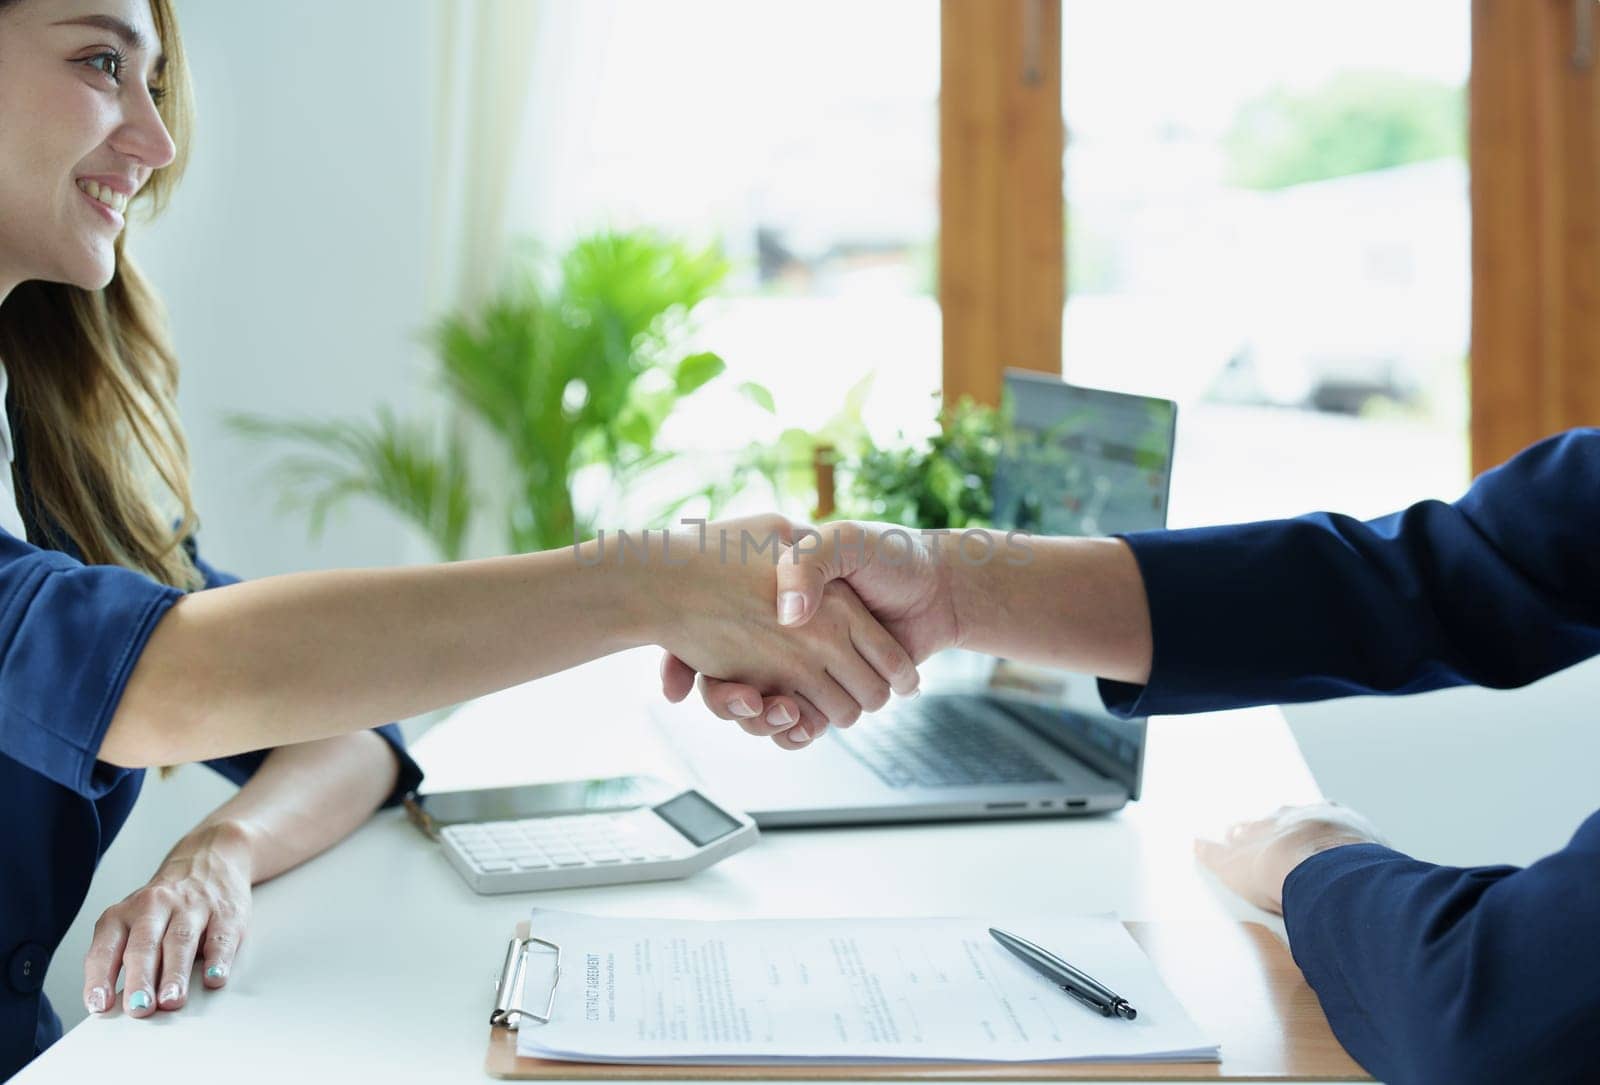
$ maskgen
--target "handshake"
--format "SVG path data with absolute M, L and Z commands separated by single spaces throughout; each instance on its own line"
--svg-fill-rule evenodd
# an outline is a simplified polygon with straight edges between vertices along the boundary
M 775 514 L 703 525 L 696 531 L 664 535 L 657 555 L 646 538 L 643 562 L 660 570 L 643 585 L 660 605 L 657 641 L 666 648 L 661 674 L 664 694 L 676 703 L 693 691 L 698 673 L 701 695 L 712 712 L 787 749 L 800 749 L 831 725 L 848 727 L 864 713 L 882 708 L 893 694 L 915 697 L 920 682 L 916 666 L 938 650 L 967 643 L 970 626 L 989 627 L 997 604 L 1004 604 L 1003 577 L 1020 575 L 1032 563 L 1031 540 L 1018 534 L 922 532 L 890 525 L 844 522 L 806 528 Z M 609 560 L 627 562 L 627 540 L 619 538 Z M 585 562 L 608 561 L 602 534 L 597 556 L 580 554 Z
M 713 713 L 787 749 L 801 749 L 830 725 L 849 726 L 865 711 L 876 711 L 895 693 L 913 697 L 919 688 L 916 665 L 941 648 L 957 646 L 1143 685 L 1150 679 L 1152 636 L 1145 584 L 1130 548 L 1116 539 L 1026 537 L 985 532 L 932 533 L 879 524 L 842 522 L 811 529 L 773 516 L 708 525 L 698 541 L 697 561 L 678 562 L 676 592 L 702 592 L 701 603 L 681 612 L 681 628 L 666 639 L 661 681 L 667 698 L 681 702 L 699 679 L 701 696 Z M 1347 844 L 1383 842 L 1369 822 L 1337 804 L 1282 808 L 1262 819 L 1234 826 L 1222 840 L 1196 840 L 1196 856 L 1227 885 L 1256 906 L 1279 913 L 1286 876 L 1312 854 Z M 747 560 L 756 543 L 770 540 L 761 559 Z M 709 566 L 723 568 L 721 581 L 704 579 Z M 666 547 L 696 550 L 692 536 Z M 736 574 L 744 578 L 736 589 L 727 578 Z

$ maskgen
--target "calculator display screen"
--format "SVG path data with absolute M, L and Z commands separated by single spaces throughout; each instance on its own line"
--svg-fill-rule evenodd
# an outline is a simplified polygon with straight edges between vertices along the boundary
M 673 799 L 654 807 L 654 812 L 697 846 L 704 846 L 737 830 L 740 826 L 739 822 L 694 791 L 687 791 Z

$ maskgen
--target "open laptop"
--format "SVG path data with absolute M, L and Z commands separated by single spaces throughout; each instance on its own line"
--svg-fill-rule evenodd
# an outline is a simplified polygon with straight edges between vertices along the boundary
M 963 652 L 950 652 L 924 666 L 924 695 L 892 705 L 846 729 L 831 728 L 805 751 L 792 753 L 709 724 L 698 697 L 656 712 L 666 745 L 677 752 L 687 774 L 765 827 L 1079 814 L 1115 810 L 1140 794 L 1146 721 L 1116 719 L 1103 710 L 1094 678 Z M 1042 375 L 1010 370 L 1004 381 L 1020 441 L 1003 454 L 995 477 L 995 526 L 1038 534 L 1097 535 L 1165 526 L 1177 407 L 1169 401 L 1079 387 Z

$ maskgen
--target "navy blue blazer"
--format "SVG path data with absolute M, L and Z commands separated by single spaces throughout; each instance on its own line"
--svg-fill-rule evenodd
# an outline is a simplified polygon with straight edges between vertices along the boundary
M 123 568 L 84 565 L 68 543 L 60 549 L 40 548 L 0 530 L 0 820 L 7 828 L 0 838 L 0 1080 L 5 1080 L 61 1035 L 61 1024 L 41 990 L 47 965 L 83 902 L 97 863 L 125 822 L 142 785 L 144 771 L 113 767 L 95 757 L 130 673 L 157 621 L 184 593 Z M 391 804 L 418 785 L 422 773 L 405 751 L 399 731 L 392 723 L 377 731 L 393 748 L 401 766 Z M 265 759 L 266 750 L 205 762 L 233 782 L 242 784 Z M 45 538 L 26 486 L 24 450 L 17 444 L 18 503 L 31 538 Z M 208 588 L 237 581 L 201 560 L 188 542 Z
M 1466 684 L 1503 688 L 1523 685 L 1600 652 L 1600 430 L 1583 429 L 1545 440 L 1484 475 L 1455 504 L 1429 501 L 1368 523 L 1324 512 L 1289 520 L 1126 536 L 1144 576 L 1153 624 L 1154 656 L 1149 685 L 1100 684 L 1107 706 L 1124 715 L 1186 712 L 1374 693 L 1404 694 Z M 1284 913 L 1292 951 L 1342 1043 L 1373 1075 L 1390 1083 L 1600 1081 L 1594 1040 L 1600 1025 L 1600 817 L 1584 821 L 1566 848 L 1527 867 L 1452 868 L 1422 862 L 1377 845 L 1343 846 L 1312 857 L 1294 870 L 1284 885 Z

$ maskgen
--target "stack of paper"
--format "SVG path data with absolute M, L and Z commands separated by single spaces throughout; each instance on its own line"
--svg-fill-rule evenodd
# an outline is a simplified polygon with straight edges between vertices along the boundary
M 518 1035 L 518 1054 L 534 1058 L 621 1063 L 736 1063 L 908 1061 L 1216 1060 L 1219 1048 L 1198 1029 L 1122 925 L 1112 917 L 765 920 L 709 922 L 598 917 L 535 908 L 530 931 L 561 946 L 561 972 L 548 1025 L 525 1020 Z M 1006 951 L 986 933 L 991 925 L 1007 929 L 1055 953 L 1116 991 L 1138 1009 L 1137 1021 L 1100 1017 Z M 529 956 L 523 1005 L 542 1009 L 548 1000 L 555 955 L 538 949 Z

